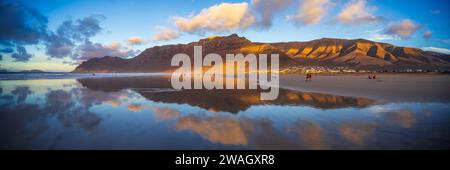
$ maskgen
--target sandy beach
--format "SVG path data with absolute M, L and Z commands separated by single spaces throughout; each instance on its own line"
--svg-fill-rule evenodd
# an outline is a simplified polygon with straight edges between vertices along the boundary
M 430 74 L 377 74 L 377 79 L 368 79 L 368 74 L 348 74 L 344 75 L 313 75 L 312 80 L 310 81 L 305 81 L 305 75 L 280 75 L 280 86 L 284 88 L 306 92 L 314 92 L 323 93 L 346 96 L 360 97 L 364 97 L 377 100 L 383 102 L 446 102 L 450 101 L 450 75 Z

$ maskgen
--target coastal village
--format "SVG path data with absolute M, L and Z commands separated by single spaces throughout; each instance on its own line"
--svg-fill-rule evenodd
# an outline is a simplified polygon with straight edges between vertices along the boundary
M 449 70 L 436 69 L 432 70 L 424 69 L 413 69 L 413 68 L 397 70 L 379 70 L 359 69 L 355 69 L 347 67 L 336 67 L 316 66 L 293 66 L 295 67 L 283 68 L 285 69 L 280 69 L 280 73 L 285 74 L 293 74 L 298 73 L 302 74 L 311 73 L 315 74 L 322 73 L 449 73 Z

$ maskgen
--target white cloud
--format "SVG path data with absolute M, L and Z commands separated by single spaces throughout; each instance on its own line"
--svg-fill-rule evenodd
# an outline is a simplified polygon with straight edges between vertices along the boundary
M 427 51 L 440 52 L 438 53 L 450 54 L 450 49 L 443 48 L 433 47 L 425 47 L 420 49 L 422 49 L 422 50 Z
M 248 3 L 245 2 L 241 3 L 223 3 L 215 5 L 203 10 L 198 14 L 194 16 L 190 17 L 174 17 L 175 23 L 178 29 L 184 32 L 193 33 L 202 33 L 205 31 L 211 31 L 216 33 L 246 29 L 254 24 L 256 19 L 251 13 L 248 6 Z
M 327 13 L 327 7 L 331 4 L 329 0 L 303 0 L 300 5 L 297 15 L 292 17 L 288 17 L 289 19 L 293 19 L 298 25 L 308 25 L 315 24 L 321 21 L 321 20 Z
M 411 20 L 409 19 L 405 19 L 403 20 L 392 24 L 386 29 L 385 33 L 390 35 L 397 36 L 403 39 L 411 38 L 409 37 L 416 32 L 419 28 L 419 26 Z
M 153 38 L 154 41 L 166 41 L 177 38 L 181 35 L 175 30 L 174 30 L 167 28 L 157 28 L 157 32 L 155 34 Z
M 144 42 L 142 38 L 135 36 L 128 38 L 127 42 L 131 45 L 138 45 L 143 43 Z
M 341 23 L 348 24 L 355 24 L 366 23 L 375 22 L 379 20 L 379 18 L 372 14 L 376 9 L 376 7 L 372 6 L 367 6 L 367 4 L 366 0 L 353 0 L 349 2 L 339 14 L 337 17 L 337 21 Z

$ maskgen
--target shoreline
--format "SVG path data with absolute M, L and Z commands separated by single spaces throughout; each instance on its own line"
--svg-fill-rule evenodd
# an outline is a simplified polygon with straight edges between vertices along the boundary
M 311 92 L 352 97 L 361 97 L 375 100 L 381 102 L 450 102 L 450 88 L 447 87 L 450 85 L 450 74 L 434 73 L 376 73 L 377 79 L 368 79 L 367 76 L 373 74 L 363 73 L 345 73 L 343 74 L 313 74 L 312 81 L 305 81 L 306 74 L 280 74 L 280 88 L 304 92 Z M 52 79 L 59 79 L 98 78 L 117 77 L 162 76 L 167 76 L 167 73 L 146 73 L 142 74 L 136 73 L 100 73 L 95 76 L 84 73 L 66 73 L 68 74 L 42 76 L 33 76 L 25 77 L 21 76 L 17 77 L 15 76 L 7 78 L 0 76 L 0 81 L 17 80 Z M 43 73 L 24 73 L 30 75 L 39 75 Z

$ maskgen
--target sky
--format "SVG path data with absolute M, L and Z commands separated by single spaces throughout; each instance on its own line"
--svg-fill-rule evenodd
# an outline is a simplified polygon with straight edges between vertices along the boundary
M 450 24 L 449 15 L 450 1 L 446 0 L 231 0 L 227 1 L 217 0 L 167 0 L 161 1 L 139 0 L 0 0 L 0 69 L 15 71 L 37 69 L 47 71 L 71 71 L 80 63 L 91 58 L 102 57 L 107 55 L 127 58 L 134 57 L 147 48 L 163 45 L 194 42 L 206 37 L 218 35 L 222 36 L 235 33 L 255 42 L 307 41 L 325 37 L 330 38 L 356 39 L 361 38 L 403 46 L 420 48 L 424 50 L 450 53 Z

